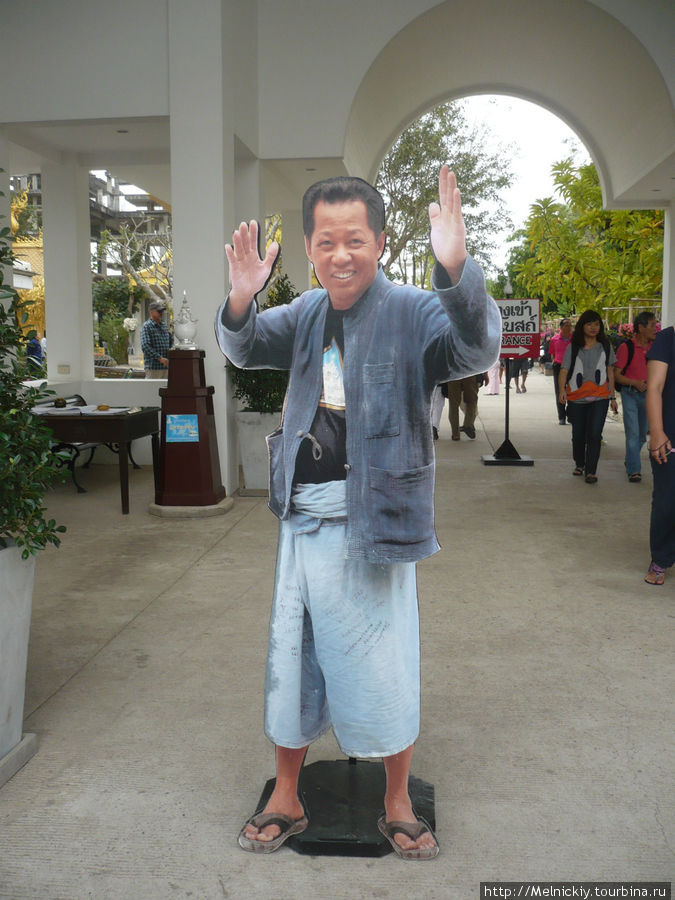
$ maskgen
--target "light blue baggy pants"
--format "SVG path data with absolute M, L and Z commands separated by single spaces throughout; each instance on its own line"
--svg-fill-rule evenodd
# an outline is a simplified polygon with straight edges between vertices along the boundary
M 415 563 L 374 564 L 360 559 L 344 558 L 346 530 L 345 482 L 332 482 L 318 485 L 298 485 L 294 491 L 290 518 L 281 522 L 274 596 L 270 625 L 265 704 L 265 733 L 274 744 L 289 748 L 302 748 L 316 739 L 332 726 L 343 754 L 356 757 L 381 757 L 399 753 L 417 740 L 420 703 L 419 625 Z

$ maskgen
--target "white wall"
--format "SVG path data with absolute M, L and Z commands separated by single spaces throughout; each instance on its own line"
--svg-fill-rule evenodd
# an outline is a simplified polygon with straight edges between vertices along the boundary
M 436 5 L 432 0 L 382 0 L 365 4 L 362 0 L 340 0 L 339 4 L 314 0 L 300 3 L 295 0 L 259 0 L 259 51 L 260 139 L 261 156 L 271 158 L 300 157 L 342 157 L 344 131 L 353 97 L 374 56 L 403 27 L 420 13 Z
M 168 114 L 167 0 L 57 0 L 23 0 L 19 2 L 1 0 L 2 48 L 0 55 L 0 82 L 4 87 L 0 95 L 0 122 L 52 121 Z

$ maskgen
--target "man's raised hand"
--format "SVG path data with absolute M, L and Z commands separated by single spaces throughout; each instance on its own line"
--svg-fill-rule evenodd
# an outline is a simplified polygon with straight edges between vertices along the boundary
M 429 207 L 430 231 L 431 245 L 437 261 L 445 268 L 454 285 L 460 280 L 467 254 L 466 247 L 466 230 L 461 209 L 461 198 L 454 173 L 450 172 L 447 165 L 442 165 L 439 175 L 439 203 L 431 203 Z
M 231 288 L 229 296 L 229 313 L 235 319 L 244 315 L 257 293 L 263 289 L 269 278 L 279 250 L 279 244 L 273 241 L 267 249 L 265 257 L 261 259 L 258 247 L 258 223 L 253 220 L 248 224 L 243 221 L 233 234 L 232 245 L 228 244 L 224 248 L 228 262 Z

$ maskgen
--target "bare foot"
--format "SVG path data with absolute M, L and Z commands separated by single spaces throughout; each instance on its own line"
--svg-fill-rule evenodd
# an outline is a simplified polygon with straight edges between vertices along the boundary
M 406 797 L 389 801 L 385 798 L 385 806 L 386 822 L 394 821 L 414 824 L 418 821 L 413 811 L 410 798 Z M 397 832 L 394 836 L 394 841 L 404 850 L 428 850 L 436 847 L 436 842 L 433 835 L 429 832 L 422 834 L 417 840 L 413 840 L 403 832 Z
M 274 813 L 287 816 L 294 820 L 301 818 L 306 814 L 296 792 L 291 793 L 275 788 L 262 813 Z M 266 842 L 274 840 L 281 832 L 280 826 L 273 824 L 259 830 L 253 825 L 249 823 L 244 830 L 244 835 L 248 840 Z

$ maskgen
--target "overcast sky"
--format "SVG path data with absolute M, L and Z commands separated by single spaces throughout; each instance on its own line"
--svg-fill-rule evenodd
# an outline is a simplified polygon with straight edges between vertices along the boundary
M 516 229 L 521 227 L 529 213 L 530 205 L 538 199 L 555 195 L 551 173 L 552 164 L 570 155 L 574 147 L 578 148 L 577 161 L 590 161 L 590 157 L 575 133 L 563 122 L 550 112 L 535 104 L 509 96 L 481 95 L 464 99 L 464 103 L 468 120 L 486 123 L 495 139 L 495 145 L 515 145 L 515 152 L 509 153 L 511 168 L 514 174 L 514 185 L 503 195 Z M 495 255 L 495 262 L 500 268 L 504 264 L 508 247 L 501 241 L 499 253 Z

